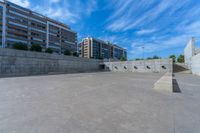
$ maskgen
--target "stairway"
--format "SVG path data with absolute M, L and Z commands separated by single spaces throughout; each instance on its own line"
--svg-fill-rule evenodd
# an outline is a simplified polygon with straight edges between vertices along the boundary
M 173 73 L 184 73 L 191 74 L 191 70 L 189 70 L 185 64 L 179 63 L 174 63 L 173 66 Z

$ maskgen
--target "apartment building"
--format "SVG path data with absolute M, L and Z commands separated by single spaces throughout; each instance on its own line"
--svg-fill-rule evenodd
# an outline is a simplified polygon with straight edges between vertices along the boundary
M 117 59 L 121 59 L 119 58 L 123 57 L 126 59 L 127 59 L 127 51 L 121 47 L 117 46 L 118 45 L 113 45 L 112 49 L 112 53 L 113 55 L 111 56 Z
M 126 50 L 116 45 L 114 45 L 108 42 L 106 42 L 102 40 L 95 38 L 87 37 L 89 38 L 85 38 L 79 43 L 78 47 L 79 51 L 79 56 L 82 57 L 88 58 L 101 59 L 109 59 L 113 58 L 114 59 L 118 59 L 118 60 L 122 57 L 123 57 L 127 58 L 127 54 Z
M 37 13 L 28 9 L 19 6 L 13 3 L 6 1 L 2 2 L 0 2 L 0 30 L 1 36 L 0 34 L 1 39 L 0 43 L 0 47 L 5 48 L 12 48 L 13 43 L 20 42 L 26 44 L 30 47 L 32 44 L 36 44 L 40 45 L 43 49 L 44 50 L 47 48 L 51 48 L 54 52 L 58 53 L 62 53 L 66 50 L 71 50 L 69 51 L 76 52 L 77 50 L 77 33 L 73 31 L 70 27 L 64 24 Z

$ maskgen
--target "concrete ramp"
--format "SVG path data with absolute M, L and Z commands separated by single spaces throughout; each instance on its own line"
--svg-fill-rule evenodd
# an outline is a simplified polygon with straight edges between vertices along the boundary
M 165 73 L 154 85 L 154 89 L 161 92 L 167 92 L 171 93 L 173 89 L 172 78 L 172 73 Z

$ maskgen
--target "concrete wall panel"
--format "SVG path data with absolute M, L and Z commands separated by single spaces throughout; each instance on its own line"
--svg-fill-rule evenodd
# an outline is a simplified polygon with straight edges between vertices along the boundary
M 99 68 L 100 61 L 98 60 L 73 57 L 62 55 L 58 55 L 42 53 L 36 52 L 22 51 L 10 49 L 4 49 L 0 48 L 0 77 L 15 76 L 22 76 L 33 75 L 57 73 L 69 73 L 82 72 L 86 72 L 99 71 L 100 66 Z
M 198 75 L 200 76 L 200 53 L 192 57 L 191 69 L 193 74 Z
M 104 62 L 106 70 L 109 70 L 115 72 L 164 72 L 162 73 L 168 72 L 172 72 L 172 60 L 170 59 L 159 59 L 157 60 L 153 60 L 137 61 L 133 61 L 117 62 Z
M 194 57 L 195 51 L 195 46 L 194 48 L 195 40 L 193 37 L 188 43 L 185 48 L 184 50 L 185 64 L 190 70 L 191 68 L 191 59 L 193 55 Z

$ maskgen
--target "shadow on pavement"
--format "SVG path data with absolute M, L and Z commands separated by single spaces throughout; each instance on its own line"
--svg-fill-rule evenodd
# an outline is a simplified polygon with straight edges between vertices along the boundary
M 182 66 L 177 64 L 173 64 L 173 73 L 176 73 L 188 71 L 188 69 L 186 69 L 186 68 Z
M 176 79 L 173 79 L 173 93 L 181 93 L 181 90 Z

